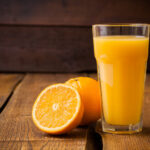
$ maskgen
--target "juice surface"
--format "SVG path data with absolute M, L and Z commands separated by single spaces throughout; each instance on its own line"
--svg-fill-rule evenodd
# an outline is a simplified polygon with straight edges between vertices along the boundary
M 139 122 L 141 117 L 144 89 L 144 84 L 145 78 L 146 64 L 148 56 L 148 38 L 140 36 L 103 36 L 99 37 L 94 37 L 94 51 L 97 62 L 98 72 L 99 72 L 102 94 L 102 101 L 104 117 L 106 122 L 113 125 L 124 125 L 135 124 Z

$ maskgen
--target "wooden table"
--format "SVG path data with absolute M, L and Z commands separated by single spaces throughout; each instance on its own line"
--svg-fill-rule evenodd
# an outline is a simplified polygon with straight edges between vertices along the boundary
M 96 78 L 96 74 L 88 74 L 83 74 L 0 74 L 0 150 L 37 150 L 98 150 L 102 149 L 107 150 L 150 150 L 150 75 L 147 76 L 145 91 L 144 116 L 144 128 L 142 133 L 130 135 L 118 135 L 108 134 L 100 132 L 100 135 L 95 132 L 95 125 L 91 125 L 87 127 L 77 128 L 73 130 L 69 133 L 65 135 L 56 136 L 52 136 L 44 133 L 38 130 L 34 125 L 31 118 L 31 112 L 32 106 L 39 92 L 44 88 L 49 85 L 53 83 L 59 82 L 63 82 L 72 77 L 81 76 L 88 76 Z

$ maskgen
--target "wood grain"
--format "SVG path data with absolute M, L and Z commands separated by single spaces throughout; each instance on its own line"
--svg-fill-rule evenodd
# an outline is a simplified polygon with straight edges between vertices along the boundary
M 42 89 L 51 84 L 59 82 L 63 82 L 72 77 L 81 76 L 89 76 L 94 78 L 98 78 L 96 74 L 28 74 L 15 90 L 7 106 L 0 115 L 0 148 L 5 150 L 9 149 L 16 150 L 23 149 L 27 150 L 34 149 L 39 150 L 37 149 L 64 150 L 85 150 L 83 149 L 90 150 L 94 150 L 98 149 L 99 150 L 102 148 L 101 142 L 103 142 L 103 150 L 126 150 L 130 149 L 135 150 L 150 150 L 150 120 L 149 116 L 150 112 L 150 75 L 147 75 L 145 91 L 144 112 L 144 125 L 143 132 L 138 134 L 128 135 L 117 135 L 102 133 L 100 133 L 101 137 L 92 130 L 95 130 L 90 127 L 87 130 L 87 127 L 83 128 L 77 128 L 73 130 L 69 133 L 65 135 L 57 136 L 52 136 L 44 133 L 38 130 L 34 125 L 31 118 L 31 112 L 32 106 L 38 94 Z
M 0 71 L 15 72 L 71 72 L 75 72 L 92 71 L 96 70 L 96 64 L 94 56 L 93 47 L 92 36 L 92 32 L 91 28 L 87 27 L 84 28 L 82 27 L 26 27 L 14 26 L 10 27 L 4 26 L 0 26 L 0 34 L 1 32 L 0 41 Z
M 147 74 L 146 76 L 145 89 L 145 93 L 149 93 L 150 91 L 150 74 Z
M 0 142 L 1 148 L 3 150 L 8 150 L 6 149 L 11 150 L 9 149 L 14 150 L 21 150 L 19 149 L 24 150 L 83 150 L 84 148 L 84 142 L 80 141 L 79 142 L 67 141 L 51 141 L 41 140 L 39 141 L 18 141 L 4 142 Z
M 31 114 L 32 107 L 35 100 L 38 94 L 42 89 L 51 84 L 59 82 L 64 82 L 70 78 L 72 77 L 83 76 L 88 75 L 86 74 L 28 74 L 16 89 L 5 109 L 1 114 L 0 117 L 0 148 L 7 149 L 13 149 L 17 150 L 22 149 L 51 149 L 56 150 L 54 149 L 61 150 L 83 150 L 86 148 L 87 142 L 91 138 L 87 127 L 79 128 L 77 128 L 73 130 L 69 133 L 65 135 L 55 136 L 49 135 L 40 131 L 40 130 L 36 128 L 32 121 Z M 88 135 L 88 139 L 87 140 L 87 135 Z M 94 136 L 93 139 L 94 141 Z M 95 146 L 90 146 L 93 147 Z
M 3 115 L 3 114 L 8 117 L 8 116 L 12 117 L 12 116 L 16 117 L 17 116 L 31 116 L 32 107 L 34 102 L 38 95 L 43 89 L 49 85 L 56 83 L 62 83 L 69 79 L 73 77 L 80 76 L 84 76 L 87 74 L 29 74 L 25 76 L 23 82 L 18 86 L 13 95 L 10 101 L 5 109 L 2 113 L 1 115 Z
M 84 26 L 98 23 L 127 22 L 149 22 L 150 24 L 149 10 L 149 6 L 150 2 L 149 1 L 145 1 L 137 0 L 135 4 L 135 0 L 113 0 L 109 1 L 103 0 L 91 0 L 93 1 L 87 0 L 74 1 L 66 0 L 50 0 L 52 1 L 47 0 L 41 1 L 43 0 L 32 0 L 28 1 L 24 0 L 20 1 L 21 0 L 1 0 L 0 11 L 0 24 L 21 24 L 26 25 L 24 24 L 33 25 L 86 25 Z
M 29 26 L 31 27 L 19 26 L 0 26 L 0 34 L 1 32 L 0 41 L 0 71 L 3 72 L 54 72 L 58 73 L 59 72 L 63 73 L 68 72 L 72 73 L 73 72 L 96 72 L 96 62 L 94 56 L 93 44 L 92 37 L 92 32 L 91 27 L 54 27 L 56 26 L 50 27 L 37 27 Z M 147 70 L 150 72 L 150 56 L 149 58 Z
M 1 112 L 3 108 L 5 103 L 6 103 L 6 100 L 7 102 L 10 95 L 11 95 L 13 91 L 16 86 L 21 80 L 23 77 L 23 75 L 19 74 L 0 74 L 0 112 Z
M 131 150 L 129 149 L 136 150 L 150 150 L 150 116 L 149 118 L 150 110 L 150 75 L 147 75 L 146 83 L 146 87 L 144 103 L 144 107 L 143 122 L 144 120 L 143 131 L 141 133 L 130 135 L 119 135 L 103 133 L 102 132 L 100 133 L 102 137 L 103 145 L 103 149 L 106 150 Z

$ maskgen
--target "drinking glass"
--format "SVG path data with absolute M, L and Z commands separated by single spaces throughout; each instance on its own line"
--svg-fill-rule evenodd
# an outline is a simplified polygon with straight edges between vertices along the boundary
M 100 85 L 101 92 L 102 98 L 102 130 L 105 132 L 123 134 L 133 133 L 138 132 L 142 130 L 142 111 L 144 92 L 144 86 L 146 74 L 146 69 L 148 56 L 149 34 L 149 28 L 147 24 L 98 24 L 92 26 L 93 34 L 94 52 L 97 63 L 98 78 Z

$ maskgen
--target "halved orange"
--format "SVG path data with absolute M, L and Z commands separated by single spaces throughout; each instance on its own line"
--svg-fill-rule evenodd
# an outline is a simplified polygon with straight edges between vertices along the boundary
M 32 113 L 32 118 L 36 126 L 41 130 L 48 133 L 53 134 L 62 134 L 67 132 L 79 125 L 80 122 L 83 116 L 84 108 L 79 94 L 77 90 L 71 86 L 63 84 L 57 84 L 49 86 L 42 91 L 37 98 L 33 106 Z

